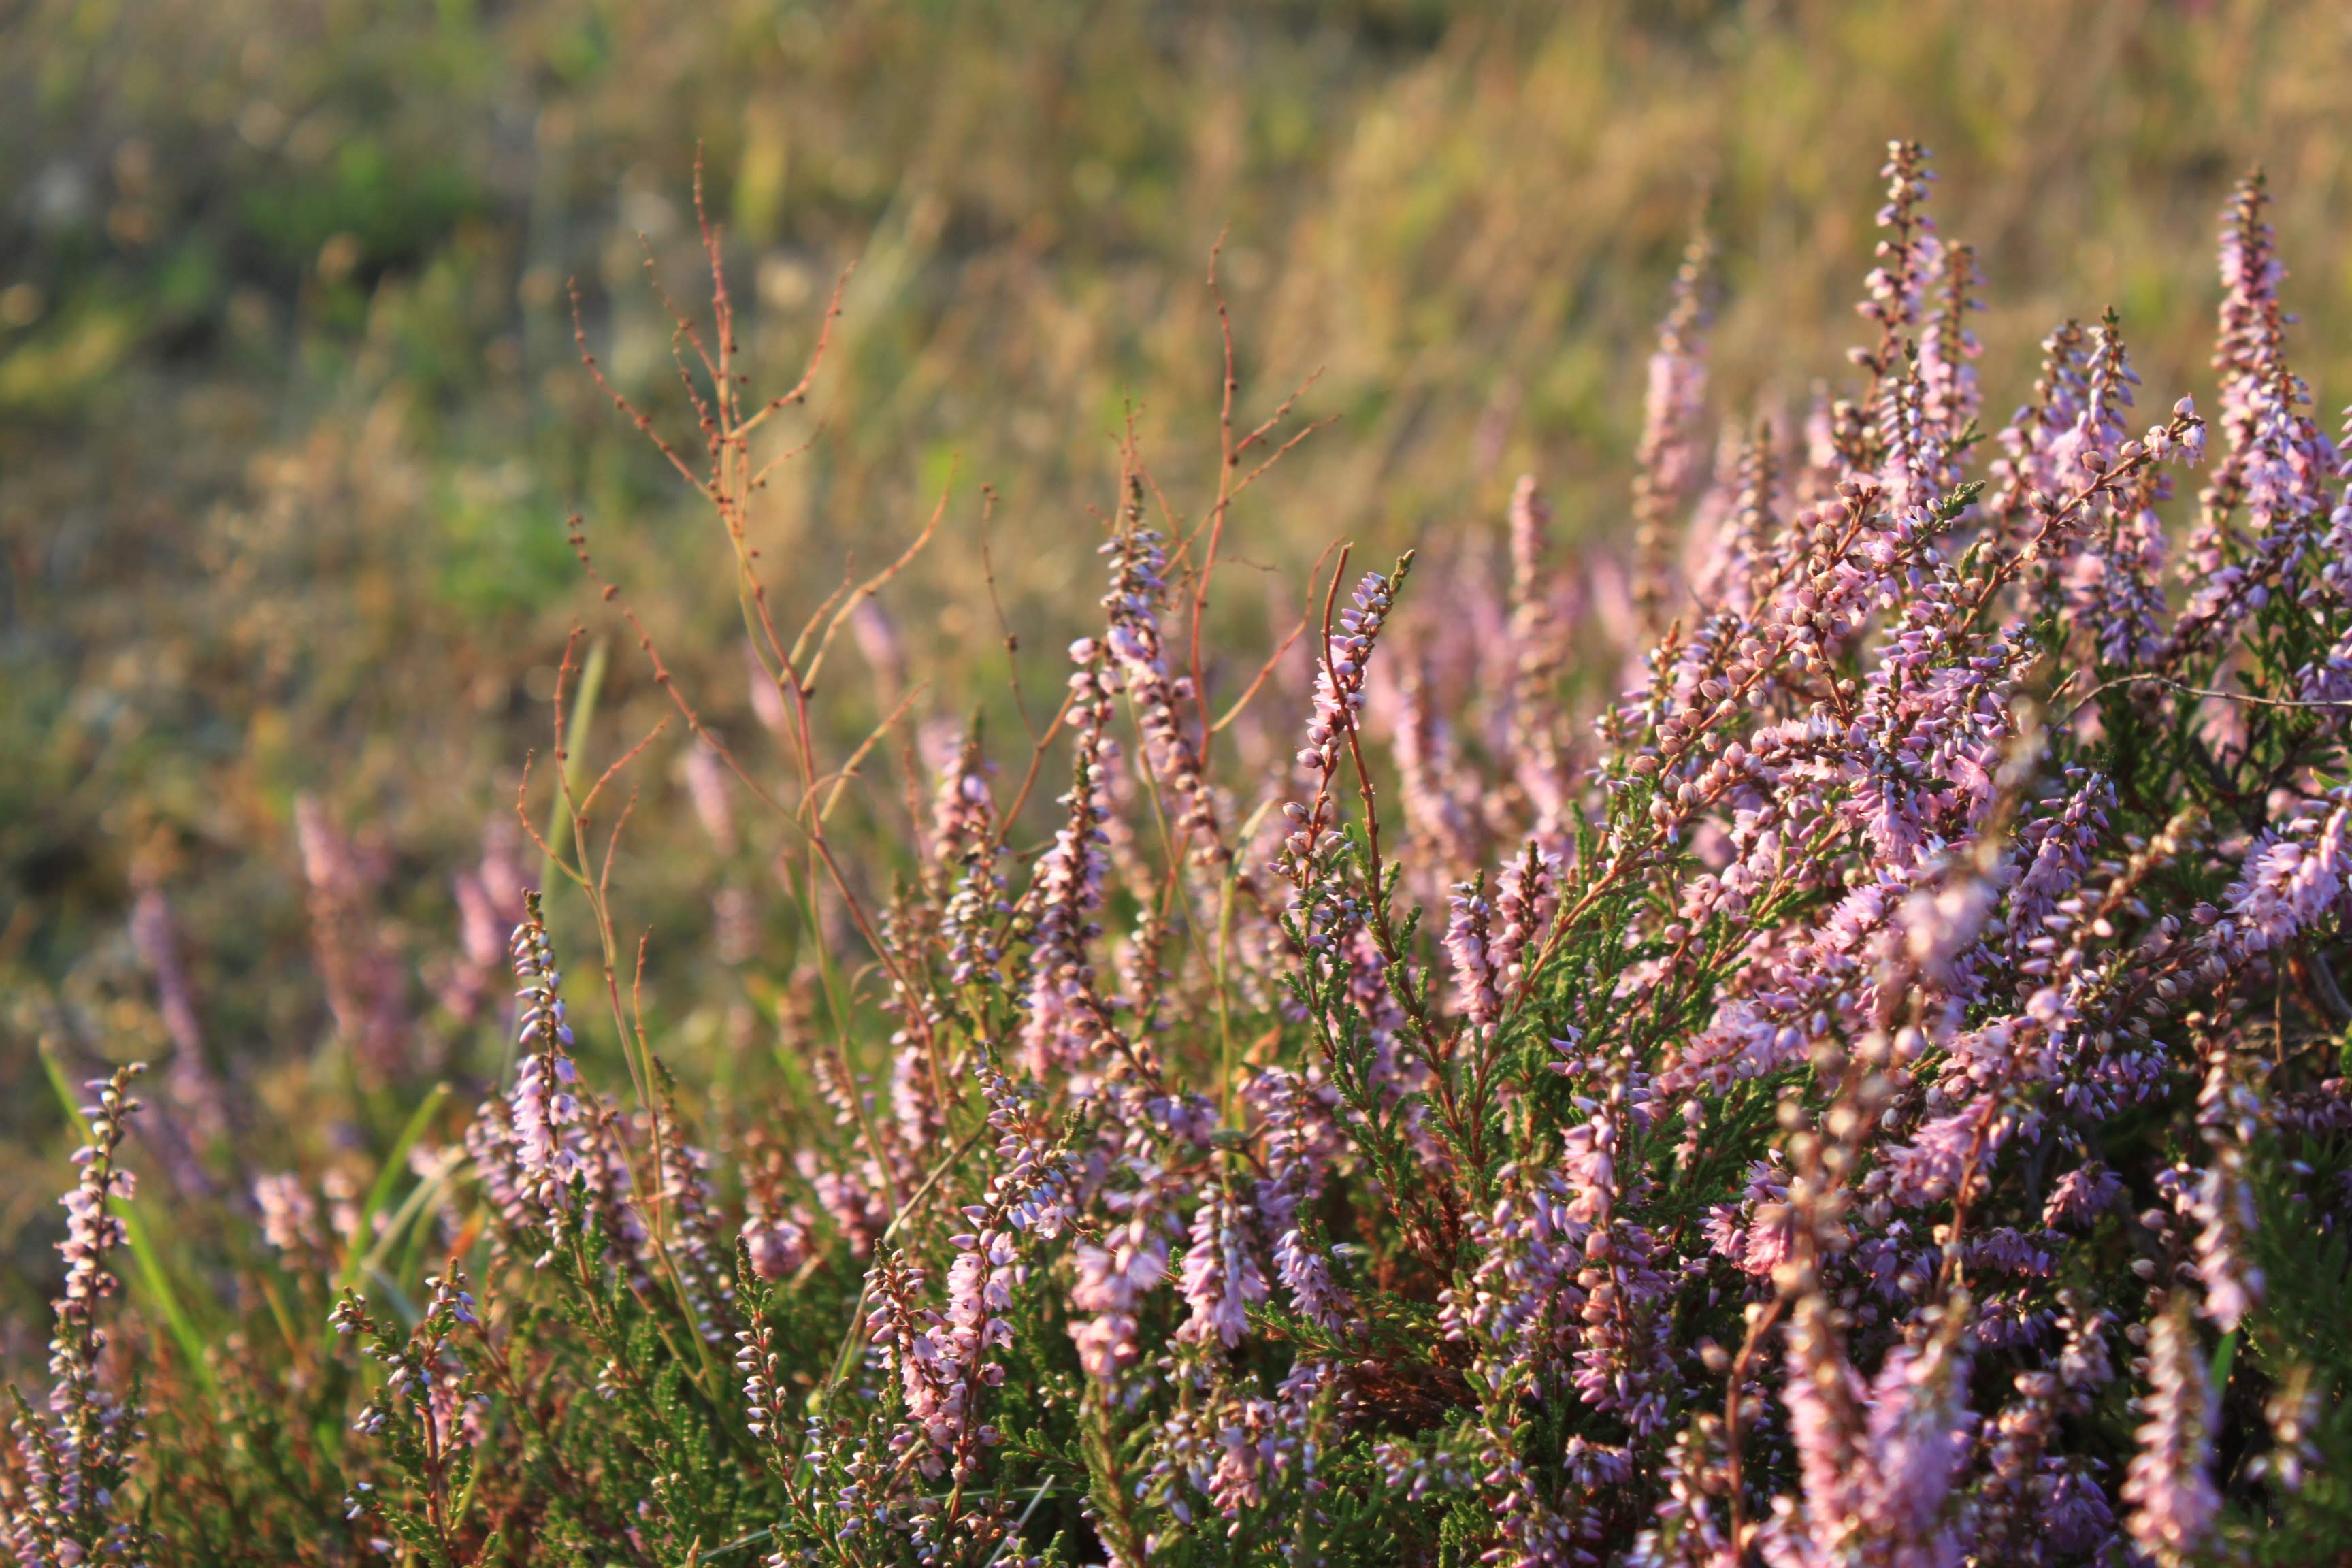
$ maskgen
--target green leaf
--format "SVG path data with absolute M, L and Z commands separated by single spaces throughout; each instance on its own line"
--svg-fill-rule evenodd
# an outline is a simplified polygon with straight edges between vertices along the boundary
M 375 1215 L 385 1206 L 404 1168 L 408 1152 L 422 1136 L 450 1089 L 446 1083 L 435 1084 L 414 1111 L 382 1163 L 361 1210 L 354 1238 L 369 1236 Z M 377 1260 L 380 1248 L 362 1253 L 355 1239 L 337 1281 L 337 1293 L 356 1284 L 364 1270 Z

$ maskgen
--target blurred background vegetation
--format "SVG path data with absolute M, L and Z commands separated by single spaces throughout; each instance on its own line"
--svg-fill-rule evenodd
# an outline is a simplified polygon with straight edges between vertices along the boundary
M 717 723 L 752 734 L 723 538 L 581 371 L 565 293 L 576 279 L 588 336 L 617 381 L 691 438 L 646 261 L 682 303 L 704 298 L 690 197 L 698 145 L 762 385 L 796 376 L 837 274 L 856 262 L 832 355 L 755 526 L 790 612 L 902 547 L 951 482 L 945 524 L 828 694 L 841 734 L 857 733 L 909 681 L 931 683 L 916 711 L 954 714 L 1003 681 L 982 542 L 1033 691 L 1059 680 L 1055 648 L 1087 621 L 1118 433 L 1131 407 L 1172 503 L 1195 518 L 1214 478 L 1218 356 L 1205 259 L 1220 233 L 1251 419 L 1319 367 L 1301 411 L 1337 418 L 1244 501 L 1222 592 L 1244 668 L 1326 544 L 1489 540 L 1517 472 L 1542 473 L 1571 533 L 1621 534 L 1650 331 L 1685 240 L 1703 220 L 1722 251 L 1715 405 L 1727 416 L 1801 408 L 1815 380 L 1842 369 L 1887 137 L 1917 136 L 1937 153 L 1944 231 L 1977 244 L 1989 279 L 1985 377 L 1996 416 L 2024 393 L 2039 338 L 2062 318 L 2117 307 L 2155 405 L 2207 387 L 2214 216 L 2236 173 L 2270 168 L 2305 370 L 2324 401 L 2352 387 L 2352 252 L 2342 244 L 2352 9 L 2337 5 L 2018 0 L 1597 0 L 1564 6 L 1003 0 L 23 0 L 0 15 L 0 1084 L 36 1086 L 44 1036 L 78 1061 L 169 1054 L 170 1031 L 129 926 L 138 889 L 169 897 L 213 1068 L 250 1105 L 249 1147 L 317 1159 L 352 1129 L 297 1113 L 322 1083 L 367 1103 L 317 974 L 295 819 L 306 795 L 350 840 L 373 948 L 398 966 L 390 1003 L 427 1018 L 431 968 L 457 943 L 451 879 L 512 803 L 570 624 L 615 632 L 564 541 L 574 510 Z M 656 928 L 652 973 L 671 1054 L 721 1061 L 791 1014 L 789 945 L 729 963 L 711 940 L 710 887 L 758 876 L 755 849 L 722 858 L 686 810 L 653 810 L 620 879 L 625 910 Z M 47 1212 L 62 1128 L 43 1092 L 0 1096 L 0 1247 Z M 622 634 L 588 750 L 606 761 L 664 710 Z M 684 744 L 669 734 L 640 768 L 649 796 L 678 796 Z M 462 1031 L 420 1056 L 423 1071 L 477 1069 L 491 1045 Z M 877 817 L 897 799 L 896 764 L 872 768 Z

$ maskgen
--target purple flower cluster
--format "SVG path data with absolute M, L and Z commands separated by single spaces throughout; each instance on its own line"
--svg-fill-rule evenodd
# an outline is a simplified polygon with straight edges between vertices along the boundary
M 572 1048 L 574 1043 L 561 990 L 562 980 L 540 911 L 538 894 L 526 895 L 528 913 L 514 932 L 509 946 L 520 1003 L 516 1026 L 522 1053 L 507 1106 L 519 1193 L 551 1226 L 572 1206 L 572 1184 L 587 1169 L 586 1137 Z
M 7 1545 L 23 1568 L 74 1568 L 100 1564 L 142 1568 L 152 1546 L 141 1517 L 119 1492 L 125 1485 L 141 1439 L 140 1411 L 106 1375 L 110 1334 L 101 1321 L 101 1305 L 121 1289 L 110 1257 L 127 1239 L 126 1223 L 112 1206 L 133 1194 L 134 1178 L 117 1159 L 131 1116 L 142 1108 L 128 1091 L 143 1067 L 134 1064 L 86 1086 L 96 1098 L 79 1112 L 89 1124 L 85 1143 L 74 1154 L 79 1178 L 60 1201 L 68 1215 L 67 1233 L 58 1248 L 67 1268 L 58 1296 L 48 1360 L 51 1387 L 41 1409 L 17 1397 L 10 1465 L 5 1466 L 5 1524 Z

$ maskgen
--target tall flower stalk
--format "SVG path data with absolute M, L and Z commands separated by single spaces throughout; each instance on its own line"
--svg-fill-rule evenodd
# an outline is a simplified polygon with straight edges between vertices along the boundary
M 111 1258 L 127 1239 L 126 1226 L 114 1206 L 134 1194 L 134 1176 L 118 1162 L 131 1118 L 142 1108 L 129 1089 L 144 1068 L 134 1064 L 86 1086 L 96 1098 L 79 1110 L 88 1124 L 87 1140 L 76 1152 L 77 1184 L 59 1201 L 68 1213 L 67 1237 L 57 1247 L 67 1270 L 54 1304 L 54 1326 L 48 1347 L 49 1391 L 39 1407 L 15 1392 L 14 1449 L 5 1501 L 7 1542 L 23 1568 L 82 1568 L 87 1563 L 143 1568 L 153 1548 L 142 1505 L 131 1489 L 142 1434 L 139 1404 L 108 1376 L 110 1336 L 102 1307 L 122 1289 Z

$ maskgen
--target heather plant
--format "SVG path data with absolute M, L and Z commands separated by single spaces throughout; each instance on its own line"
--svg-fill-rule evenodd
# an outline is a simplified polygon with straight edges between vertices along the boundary
M 762 493 L 760 530 L 792 619 L 928 506 L 952 458 L 1003 498 L 992 558 L 1030 683 L 1090 613 L 1103 431 L 1128 395 L 1147 410 L 1155 467 L 1205 474 L 1217 443 L 1203 242 L 1230 225 L 1223 268 L 1250 377 L 1285 387 L 1326 366 L 1303 408 L 1346 421 L 1254 487 L 1211 622 L 1212 649 L 1255 652 L 1256 565 L 1296 578 L 1336 531 L 1389 556 L 1433 528 L 1483 534 L 1529 468 L 1571 539 L 1617 525 L 1643 417 L 1637 364 L 1699 202 L 1727 243 L 1707 348 L 1716 409 L 1801 395 L 1849 342 L 1860 158 L 1898 125 L 1937 148 L 1946 224 L 1980 242 L 1993 278 L 1981 369 L 2007 393 L 2030 383 L 2033 343 L 2063 315 L 2116 302 L 2140 373 L 2209 406 L 2210 220 L 2232 173 L 2259 157 L 2292 184 L 2274 217 L 2297 269 L 2295 366 L 2323 389 L 2345 385 L 2348 284 L 2330 256 L 2352 169 L 2335 157 L 2338 6 L 2316 0 L 2051 7 L 2032 0 L 1588 0 L 1571 8 L 1390 0 L 1172 7 L 1149 0 L 950 7 L 919 0 L 502 0 L 499 5 L 30 0 L 0 12 L 0 1075 L 34 1075 L 39 1037 L 162 1067 L 181 1034 L 128 924 L 140 894 L 159 889 L 184 931 L 183 973 L 242 1144 L 259 1103 L 268 1130 L 327 1131 L 301 1098 L 328 1022 L 407 1006 L 407 1071 L 475 1058 L 494 1024 L 453 1038 L 437 1018 L 454 900 L 541 722 L 578 578 L 559 524 L 578 509 L 719 728 L 755 745 L 722 542 L 650 450 L 621 440 L 572 353 L 562 284 L 576 275 L 599 353 L 622 389 L 661 398 L 670 321 L 642 285 L 643 237 L 672 279 L 687 277 L 696 243 L 681 150 L 705 141 L 748 353 L 772 367 L 803 354 L 828 279 L 863 257 L 812 404 L 774 422 L 814 444 Z M 915 713 L 988 708 L 998 750 L 1022 733 L 1003 701 L 978 533 L 960 516 L 891 595 L 902 668 L 929 685 Z M 683 939 L 723 881 L 736 908 L 766 884 L 661 800 L 677 758 L 657 754 L 635 826 L 630 916 Z M 688 1079 L 723 1082 L 746 986 L 731 944 L 656 941 L 647 973 Z M 343 838 L 372 906 L 337 996 L 310 968 L 296 798 Z M 37 1094 L 0 1101 L 0 1174 L 22 1191 L 56 1186 L 62 1122 Z M 46 1204 L 0 1205 L 5 1310 L 41 1320 Z M 661 697 L 631 658 L 611 660 L 590 735 L 642 731 Z M 896 703 L 852 659 L 819 711 L 842 748 Z M 404 1113 L 373 1103 L 354 1117 L 372 1161 Z M 519 919 L 519 883 L 496 877 L 499 938 Z
M 1532 479 L 1513 499 L 1505 579 L 1448 540 L 1365 572 L 1342 547 L 1267 652 L 1231 642 L 1211 603 L 1240 497 L 1310 432 L 1286 400 L 1248 421 L 1228 322 L 1214 476 L 1189 502 L 1129 424 L 1104 523 L 1102 627 L 1073 643 L 1058 695 L 1013 689 L 996 717 L 921 723 L 916 689 L 845 752 L 825 740 L 842 636 L 889 668 L 891 563 L 787 626 L 751 517 L 824 351 L 772 398 L 746 376 L 715 234 L 710 312 L 677 321 L 684 415 L 597 383 L 713 512 L 730 545 L 760 738 L 721 731 L 576 520 L 572 546 L 672 705 L 696 814 L 741 877 L 715 890 L 711 941 L 776 972 L 774 1062 L 700 1095 L 676 1076 L 627 911 L 635 776 L 658 735 L 591 775 L 580 742 L 603 664 L 575 638 L 555 689 L 552 828 L 524 812 L 462 887 L 444 1005 L 505 1031 L 461 1108 L 424 1096 L 363 1191 L 345 1168 L 244 1173 L 237 1191 L 172 1194 L 220 1238 L 181 1280 L 116 1219 L 126 1079 L 103 1087 L 74 1194 L 47 1405 L 22 1404 L 0 1498 L 27 1567 L 89 1562 L 1198 1563 L 2092 1564 L 2330 1561 L 2352 1549 L 2344 992 L 2352 521 L 2344 463 L 2289 363 L 2284 281 L 2257 174 L 2224 214 L 2213 426 L 2184 397 L 2144 416 L 2117 316 L 2055 328 L 2029 395 L 1994 428 L 1976 378 L 1977 258 L 1936 228 L 1922 150 L 1894 143 L 1851 381 L 1806 410 L 1706 428 L 1710 247 L 1694 246 L 1650 367 L 1628 563 L 1561 540 Z M 396 1031 L 373 1030 L 362 857 L 325 822 L 305 831 L 322 963 L 352 999 L 353 1093 L 405 1098 Z M 122 1244 L 145 1258 L 134 1333 L 100 1325 Z M 219 1090 L 192 1082 L 152 1124 L 187 1124 Z

